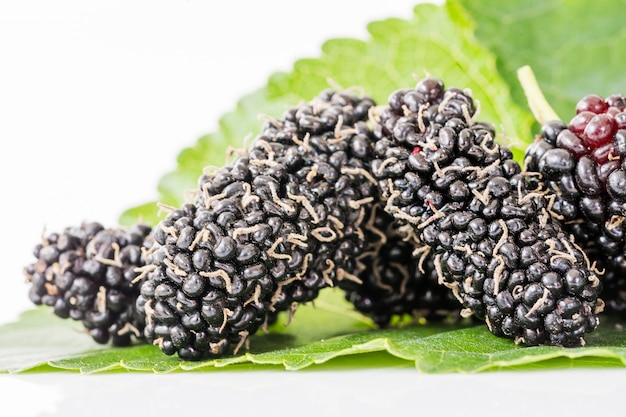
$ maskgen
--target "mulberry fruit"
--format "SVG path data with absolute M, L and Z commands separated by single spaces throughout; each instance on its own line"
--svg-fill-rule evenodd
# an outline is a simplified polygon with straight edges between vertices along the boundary
M 68 227 L 61 233 L 50 233 L 33 249 L 37 261 L 25 267 L 24 272 L 30 285 L 29 298 L 34 304 L 50 306 L 58 317 L 81 321 L 90 335 L 97 342 L 103 344 L 110 342 L 116 346 L 130 345 L 133 335 L 138 339 L 143 339 L 144 320 L 135 310 L 135 301 L 139 292 L 140 282 L 138 269 L 145 267 L 144 253 L 151 247 L 150 226 L 137 225 L 128 229 L 105 229 L 99 222 L 83 223 L 80 227 Z
M 550 345 L 577 346 L 584 344 L 584 335 L 597 327 L 602 302 L 598 298 L 601 282 L 582 251 L 563 230 L 561 225 L 551 214 L 551 201 L 545 197 L 535 179 L 521 174 L 521 169 L 509 150 L 496 142 L 494 126 L 476 120 L 476 108 L 470 93 L 453 87 L 446 89 L 440 80 L 427 76 L 413 89 L 398 90 L 390 96 L 388 105 L 379 111 L 372 174 L 378 179 L 382 195 L 386 202 L 385 210 L 397 220 L 410 226 L 421 242 L 430 248 L 441 284 L 449 288 L 463 306 L 463 315 L 475 315 L 484 319 L 491 332 L 525 345 Z
M 540 100 L 542 107 L 535 103 L 536 115 L 542 127 L 534 142 L 527 149 L 525 155 L 525 171 L 539 174 L 553 202 L 552 209 L 561 219 L 566 230 L 575 236 L 576 242 L 584 248 L 591 260 L 604 270 L 602 297 L 606 304 L 606 313 L 626 316 L 626 225 L 624 221 L 626 214 L 626 133 L 626 96 L 614 94 L 604 98 L 594 94 L 587 95 L 578 102 L 574 110 L 574 115 L 567 124 L 560 121 L 544 100 L 540 92 L 528 95 L 529 100 Z M 535 79 L 526 77 L 520 78 L 526 89 L 537 88 Z
M 146 317 L 145 336 L 169 355 L 176 353 L 181 359 L 194 360 L 237 352 L 250 335 L 274 320 L 280 311 L 294 312 L 297 305 L 314 300 L 322 288 L 333 286 L 343 287 L 350 281 L 361 282 L 359 260 L 366 247 L 363 225 L 378 196 L 376 181 L 370 176 L 369 167 L 373 143 L 372 133 L 365 122 L 374 103 L 369 97 L 360 98 L 350 94 L 325 91 L 312 101 L 287 111 L 281 120 L 269 119 L 249 150 L 224 167 L 206 171 L 200 178 L 195 201 L 172 210 L 154 229 L 155 249 L 151 256 L 151 268 L 137 301 L 138 310 Z

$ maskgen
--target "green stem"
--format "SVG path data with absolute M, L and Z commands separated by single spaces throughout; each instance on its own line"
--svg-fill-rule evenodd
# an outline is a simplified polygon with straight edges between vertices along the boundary
M 561 120 L 546 100 L 539 86 L 535 76 L 530 66 L 526 65 L 517 70 L 517 75 L 528 102 L 529 107 L 535 118 L 540 125 L 543 125 L 550 121 Z

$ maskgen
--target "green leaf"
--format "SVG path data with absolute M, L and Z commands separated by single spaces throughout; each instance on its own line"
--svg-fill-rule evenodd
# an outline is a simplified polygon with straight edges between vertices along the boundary
M 85 332 L 83 326 L 79 323 L 60 319 L 52 314 L 52 310 L 46 307 L 39 307 L 23 313 L 18 321 L 0 327 L 0 370 L 14 372 L 21 371 L 45 364 L 50 361 L 90 351 L 103 351 L 105 347 L 96 345 Z
M 516 70 L 525 65 L 531 66 L 546 97 L 556 112 L 566 122 L 573 118 L 575 105 L 580 98 L 589 93 L 594 93 L 604 96 L 614 93 L 626 93 L 626 85 L 622 64 L 626 61 L 626 24 L 626 0 L 590 3 L 582 0 L 529 0 L 521 2 L 516 0 L 449 0 L 460 12 L 461 8 L 475 24 L 477 39 L 496 54 L 499 72 L 510 87 L 516 103 L 525 103 L 525 97 L 516 77 Z
M 587 338 L 591 347 L 579 348 L 562 348 L 553 346 L 521 347 L 506 339 L 493 337 L 484 326 L 437 334 L 428 338 L 411 340 L 405 348 L 405 356 L 415 360 L 417 366 L 421 371 L 431 373 L 454 372 L 477 372 L 502 369 L 530 369 L 539 365 L 544 369 L 552 366 L 562 367 L 565 362 L 569 368 L 579 366 L 624 366 L 626 362 L 626 338 L 622 331 L 612 326 L 606 325 L 597 333 Z
M 578 348 L 540 347 L 519 347 L 509 340 L 496 337 L 489 333 L 486 326 L 471 323 L 414 325 L 381 330 L 375 329 L 371 322 L 352 310 L 340 291 L 330 289 L 325 291 L 314 305 L 301 306 L 288 326 L 288 316 L 282 315 L 278 323 L 270 327 L 268 335 L 261 333 L 250 337 L 250 350 L 237 356 L 197 362 L 187 362 L 165 355 L 155 346 L 144 344 L 121 348 L 98 345 L 83 331 L 78 323 L 56 318 L 47 308 L 38 308 L 24 313 L 18 322 L 0 327 L 0 372 L 40 372 L 58 370 L 92 373 L 130 371 L 159 373 L 229 369 L 238 370 L 265 367 L 276 369 L 297 370 L 313 366 L 341 369 L 359 367 L 415 367 L 423 373 L 476 372 L 499 370 L 589 367 L 623 367 L 626 363 L 626 332 L 615 323 L 607 322 L 599 330 L 588 337 L 590 347 Z
M 183 150 L 178 156 L 176 170 L 165 175 L 160 181 L 158 202 L 177 207 L 185 201 L 185 194 L 196 187 L 197 181 L 205 166 L 222 166 L 226 161 L 226 152 L 229 147 L 242 147 L 245 136 L 258 134 L 263 123 L 258 116 L 267 115 L 279 118 L 285 109 L 296 105 L 303 100 L 310 100 L 324 89 L 335 86 L 360 89 L 383 105 L 395 89 L 412 87 L 416 82 L 415 78 L 430 73 L 458 87 L 471 89 L 476 100 L 480 102 L 480 118 L 499 127 L 503 135 L 502 139 L 512 146 L 517 157 L 521 157 L 525 144 L 519 138 L 529 141 L 532 114 L 511 100 L 508 86 L 498 73 L 494 55 L 474 39 L 472 24 L 465 14 L 454 9 L 427 4 L 420 4 L 414 8 L 414 16 L 412 20 L 390 19 L 369 23 L 368 28 L 370 36 L 367 40 L 347 39 L 332 39 L 323 44 L 320 57 L 297 60 L 289 73 L 276 73 L 270 77 L 266 86 L 240 99 L 235 110 L 226 114 L 220 119 L 219 130 L 200 138 L 194 146 Z M 140 220 L 155 223 L 159 220 L 157 202 L 150 202 L 138 207 L 131 208 L 122 215 L 119 223 L 129 225 Z

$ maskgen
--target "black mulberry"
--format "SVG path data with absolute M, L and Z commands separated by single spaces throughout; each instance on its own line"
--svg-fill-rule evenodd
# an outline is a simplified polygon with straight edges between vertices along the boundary
M 546 344 L 576 346 L 584 343 L 584 334 L 593 331 L 598 325 L 597 313 L 602 304 L 597 297 L 602 284 L 582 251 L 552 216 L 551 203 L 533 177 L 520 174 L 521 168 L 512 158 L 511 151 L 494 141 L 495 129 L 489 124 L 476 121 L 475 105 L 469 92 L 454 88 L 445 88 L 439 79 L 428 77 L 418 83 L 416 89 L 400 90 L 390 95 L 389 104 L 380 111 L 372 173 L 377 178 L 386 203 L 385 209 L 397 220 L 411 226 L 422 243 L 430 247 L 441 280 L 463 305 L 465 315 L 473 314 L 485 319 L 491 332 L 526 345 Z
M 378 196 L 376 182 L 368 172 L 373 143 L 372 133 L 365 122 L 374 103 L 370 98 L 360 98 L 350 94 L 325 91 L 309 103 L 288 110 L 281 120 L 269 119 L 249 150 L 224 167 L 206 171 L 199 181 L 196 201 L 172 210 L 155 228 L 155 250 L 152 254 L 152 269 L 137 301 L 138 308 L 146 317 L 145 336 L 168 354 L 177 354 L 181 359 L 194 360 L 237 352 L 251 334 L 274 320 L 280 311 L 293 312 L 298 304 L 314 300 L 322 288 L 336 285 L 340 287 L 351 281 L 360 283 L 358 259 L 366 248 L 363 226 Z
M 92 222 L 75 227 L 69 227 L 60 233 L 50 233 L 33 249 L 37 261 L 25 267 L 24 272 L 30 285 L 29 298 L 34 304 L 50 306 L 56 316 L 81 321 L 90 335 L 97 342 L 103 344 L 110 342 L 116 346 L 130 345 L 133 336 L 143 340 L 144 319 L 136 311 L 135 304 L 142 278 L 140 272 L 145 265 L 145 253 L 151 248 L 150 226 L 136 225 L 131 228 L 117 228 L 105 229 L 100 223 Z

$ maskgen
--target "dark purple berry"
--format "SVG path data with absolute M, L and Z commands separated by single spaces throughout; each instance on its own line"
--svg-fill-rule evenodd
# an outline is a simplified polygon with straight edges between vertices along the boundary
M 138 225 L 128 228 L 116 228 L 106 229 L 98 222 L 83 224 L 79 227 L 68 227 L 61 233 L 51 233 L 34 250 L 37 261 L 27 266 L 24 271 L 31 286 L 29 293 L 32 303 L 50 305 L 57 316 L 81 321 L 96 343 L 111 343 L 118 346 L 131 344 L 131 335 L 139 340 L 143 339 L 144 320 L 136 311 L 135 304 L 144 275 L 140 272 L 146 265 L 145 255 L 153 245 L 150 226 Z
M 390 107 L 380 112 L 380 129 L 374 129 L 379 140 L 374 147 L 375 158 L 371 165 L 386 203 L 384 208 L 395 220 L 407 240 L 427 245 L 434 254 L 433 264 L 440 281 L 462 305 L 462 316 L 472 315 L 485 320 L 491 332 L 527 345 L 549 344 L 567 346 L 584 345 L 584 335 L 595 330 L 600 303 L 597 297 L 601 287 L 595 271 L 585 261 L 585 256 L 552 214 L 552 205 L 536 176 L 523 176 L 510 151 L 495 141 L 495 128 L 473 120 L 475 108 L 470 95 L 457 88 L 447 88 L 433 98 L 424 97 L 418 111 Z M 554 180 L 567 177 L 567 193 L 577 193 L 573 173 L 582 143 L 580 139 L 570 140 L 572 150 L 554 148 L 567 128 L 557 121 L 543 130 L 551 141 L 538 140 L 529 149 L 528 164 Z M 585 110 L 574 123 L 582 131 L 594 114 Z M 415 90 L 423 93 L 429 88 L 419 83 Z M 454 119 L 454 129 L 441 128 Z M 562 304 L 569 308 L 565 314 L 559 308 Z

